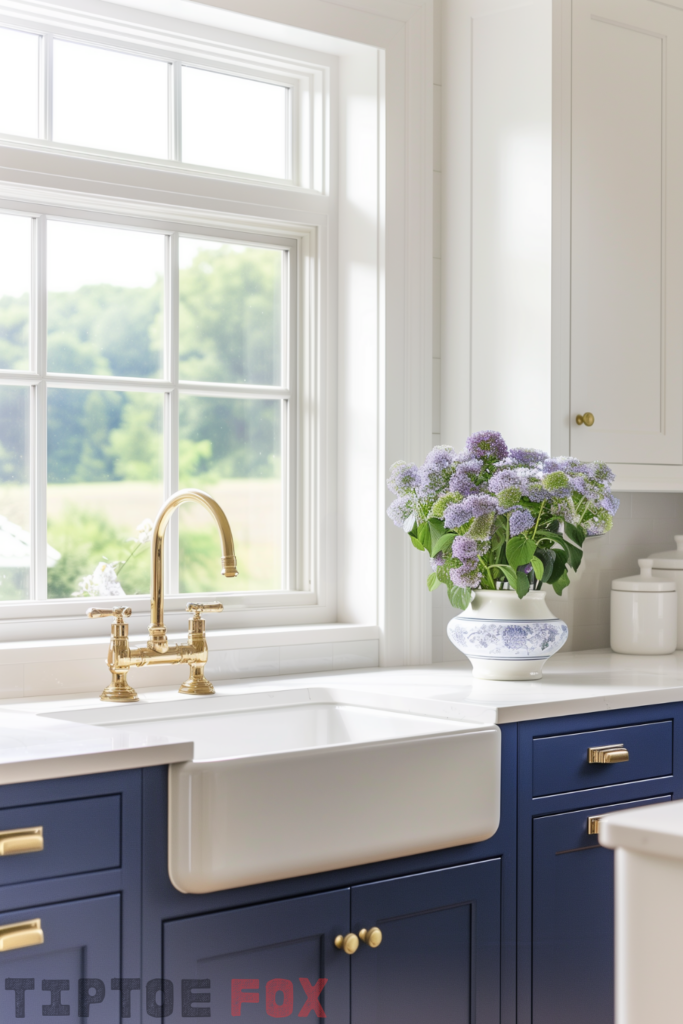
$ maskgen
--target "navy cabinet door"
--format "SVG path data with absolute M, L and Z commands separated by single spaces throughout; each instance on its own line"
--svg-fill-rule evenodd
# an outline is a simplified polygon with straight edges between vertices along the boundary
M 121 916 L 120 895 L 111 895 L 29 908 L 0 914 L 0 926 L 39 918 L 44 936 L 44 944 L 0 953 L 0 1020 L 7 1022 L 21 1016 L 31 1024 L 37 1024 L 48 1016 L 90 1017 L 94 1024 L 114 1024 L 120 1020 L 120 995 L 111 991 L 111 979 L 120 976 Z M 79 983 L 81 979 L 96 979 L 101 984 L 81 988 L 81 1002 L 79 1006 Z
M 614 908 L 613 852 L 598 845 L 598 836 L 587 834 L 587 816 L 599 815 L 671 798 L 664 796 L 655 800 L 642 800 L 538 817 L 533 821 L 533 943 L 532 1024 L 609 1024 L 614 1018 L 613 980 Z
M 352 1024 L 472 1024 L 498 1024 L 500 1017 L 501 867 L 499 858 L 480 862 L 354 887 L 352 891 L 352 930 L 357 933 L 362 928 L 380 927 L 383 936 L 381 945 L 373 949 L 363 944 L 352 958 Z
M 336 891 L 165 922 L 163 929 L 163 967 L 167 1000 L 172 998 L 175 1016 L 209 1016 L 223 1020 L 239 1017 L 253 1024 L 288 1017 L 317 1019 L 324 1014 L 331 1024 L 349 1024 L 349 969 L 351 957 L 333 946 L 336 935 L 348 933 L 350 896 L 348 888 Z M 161 1006 L 163 995 L 158 994 L 155 1001 Z

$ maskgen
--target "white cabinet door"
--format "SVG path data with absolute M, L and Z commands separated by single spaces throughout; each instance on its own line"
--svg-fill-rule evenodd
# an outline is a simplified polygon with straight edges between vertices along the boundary
M 571 453 L 580 458 L 626 463 L 681 465 L 683 455 L 683 10 L 648 0 L 572 0 L 571 225 Z M 592 427 L 575 425 L 575 416 L 590 411 L 596 419 Z

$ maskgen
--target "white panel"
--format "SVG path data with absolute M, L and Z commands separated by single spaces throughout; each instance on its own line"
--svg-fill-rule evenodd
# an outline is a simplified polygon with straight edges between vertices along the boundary
M 681 406 L 681 345 L 680 286 L 681 258 L 679 197 L 681 192 L 681 74 L 683 31 L 680 16 L 656 4 L 607 0 L 579 0 L 574 4 L 573 51 L 572 171 L 571 450 L 578 457 L 628 463 L 680 463 L 683 457 Z M 588 410 L 595 415 L 594 427 L 576 426 L 573 417 Z
M 472 259 L 471 386 L 471 429 L 499 429 L 513 445 L 550 447 L 551 217 L 552 132 L 551 4 L 539 2 L 472 18 Z

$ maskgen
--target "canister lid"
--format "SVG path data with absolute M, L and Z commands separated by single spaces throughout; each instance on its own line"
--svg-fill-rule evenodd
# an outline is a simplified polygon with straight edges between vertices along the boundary
M 651 559 L 639 559 L 638 564 L 641 571 L 639 575 L 618 579 L 612 581 L 612 590 L 617 591 L 651 593 L 674 592 L 677 584 L 672 580 L 654 578 L 652 572 L 655 560 Z
M 676 550 L 658 552 L 649 556 L 653 561 L 653 568 L 658 569 L 671 569 L 683 571 L 683 535 L 676 535 L 674 539 L 676 543 Z

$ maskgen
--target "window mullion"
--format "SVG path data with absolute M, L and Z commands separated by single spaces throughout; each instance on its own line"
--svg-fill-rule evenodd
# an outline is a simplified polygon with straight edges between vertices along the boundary
M 41 76 L 40 88 L 39 131 L 40 137 L 48 141 L 52 141 L 53 134 L 53 36 L 49 31 L 43 34 L 40 72 Z
M 40 216 L 34 220 L 32 268 L 31 349 L 31 366 L 39 376 L 39 382 L 31 388 L 30 467 L 31 514 L 31 597 L 37 600 L 47 600 L 47 389 L 45 380 L 47 359 L 46 345 L 47 323 L 46 238 L 46 217 Z
M 182 79 L 181 75 L 182 67 L 180 61 L 174 60 L 171 65 L 170 72 L 170 86 L 169 109 L 170 122 L 169 129 L 169 159 L 181 162 L 182 146 L 182 116 L 181 112 L 182 96 Z
M 179 488 L 179 406 L 178 389 L 179 367 L 179 239 L 177 231 L 167 236 L 165 311 L 165 346 L 164 359 L 166 379 L 172 381 L 172 386 L 166 394 L 164 409 L 164 493 L 166 499 Z M 166 589 L 168 594 L 177 594 L 179 590 L 179 555 L 178 512 L 176 511 L 169 522 L 166 535 Z

